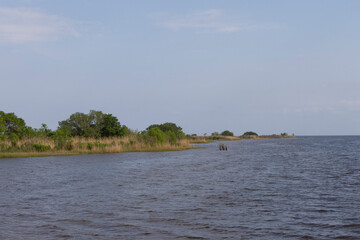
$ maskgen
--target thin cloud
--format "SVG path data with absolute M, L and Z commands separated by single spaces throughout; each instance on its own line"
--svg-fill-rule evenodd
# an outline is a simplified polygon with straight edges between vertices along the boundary
M 25 8 L 0 8 L 0 43 L 11 44 L 20 44 L 32 42 L 39 42 L 55 40 L 67 36 L 77 36 L 79 35 L 67 20 L 58 16 L 43 13 L 35 9 Z
M 189 14 L 177 17 L 178 18 L 162 21 L 158 25 L 165 28 L 170 29 L 176 30 L 185 29 L 192 29 L 211 32 L 216 32 L 231 33 L 249 29 L 260 28 L 256 25 L 250 25 L 241 23 L 234 21 L 227 21 L 223 15 L 221 10 L 217 9 L 210 9 L 208 10 L 202 11 Z

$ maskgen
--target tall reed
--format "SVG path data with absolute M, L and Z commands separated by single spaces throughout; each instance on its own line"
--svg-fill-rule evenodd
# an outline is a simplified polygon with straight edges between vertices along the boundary
M 120 137 L 94 138 L 74 137 L 66 139 L 67 145 L 61 148 L 56 144 L 56 140 L 49 137 L 42 137 L 24 138 L 15 142 L 8 140 L 0 141 L 0 157 L 4 157 L 14 155 L 46 155 L 79 154 L 102 153 L 140 152 L 141 151 L 167 151 L 180 150 L 192 148 L 190 140 L 186 139 L 180 139 L 174 144 L 167 142 L 160 144 L 157 143 L 148 139 L 140 138 L 135 135 Z

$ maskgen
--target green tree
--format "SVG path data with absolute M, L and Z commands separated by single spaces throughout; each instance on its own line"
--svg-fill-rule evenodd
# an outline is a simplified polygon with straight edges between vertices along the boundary
M 103 121 L 101 124 L 101 136 L 104 137 L 116 136 L 120 136 L 123 134 L 121 125 L 117 118 L 111 114 L 104 114 L 103 117 Z
M 224 136 L 234 136 L 233 132 L 228 131 L 230 130 L 226 130 L 222 132 L 221 135 Z
M 145 130 L 149 131 L 152 127 L 153 128 L 157 127 L 158 128 L 165 133 L 170 131 L 174 133 L 175 133 L 177 139 L 180 139 L 185 138 L 185 134 L 182 130 L 182 128 L 178 126 L 174 123 L 166 122 L 168 123 L 158 124 L 151 125 Z
M 258 136 L 258 134 L 252 131 L 247 131 L 249 132 L 246 132 L 242 135 L 244 136 L 248 136 L 253 135 Z
M 59 128 L 62 129 L 70 129 L 71 135 L 72 136 L 95 137 L 101 137 L 101 130 L 103 122 L 104 114 L 100 111 L 90 110 L 89 114 L 81 113 L 77 112 L 73 114 L 69 117 L 69 119 L 59 122 Z
M 148 132 L 148 136 L 152 137 L 153 138 L 154 138 L 156 143 L 161 144 L 165 143 L 166 136 L 165 134 L 160 128 L 156 127 L 151 127 L 153 128 L 150 128 Z
M 0 138 L 2 139 L 9 138 L 11 134 L 12 138 L 17 138 L 13 135 L 16 135 L 18 139 L 19 138 L 23 136 L 26 129 L 26 125 L 24 120 L 23 119 L 18 117 L 13 113 L 6 113 L 2 111 L 0 111 Z
M 105 114 L 100 111 L 90 110 L 89 114 L 81 113 L 78 112 L 73 114 L 66 120 L 59 122 L 59 129 L 67 129 L 61 131 L 66 131 L 70 130 L 70 135 L 73 136 L 93 137 L 97 138 L 100 137 L 121 136 L 129 135 L 131 131 L 125 126 L 121 126 L 121 125 L 117 118 L 111 114 Z
M 83 113 L 82 113 L 77 112 L 73 114 L 66 120 L 59 122 L 59 127 L 60 131 L 65 132 L 67 131 L 65 130 L 70 130 L 71 137 L 72 136 L 85 136 L 90 133 L 88 129 L 91 127 L 91 121 L 88 115 Z
M 122 124 L 119 135 L 117 136 L 127 136 L 133 134 L 134 134 L 127 126 L 123 125 Z
M 48 126 L 46 124 L 42 123 L 41 126 L 41 128 L 37 130 L 37 133 L 41 136 L 50 137 L 54 134 L 52 130 L 48 128 Z

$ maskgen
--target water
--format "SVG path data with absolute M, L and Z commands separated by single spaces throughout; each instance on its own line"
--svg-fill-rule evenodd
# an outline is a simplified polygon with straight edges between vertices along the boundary
M 0 159 L 0 239 L 360 239 L 360 137 L 301 137 L 294 139 L 251 140 L 232 142 L 227 142 L 229 151 L 219 151 L 216 143 L 206 144 L 204 149 L 197 149 L 179 152 L 145 153 L 135 153 L 16 159 Z

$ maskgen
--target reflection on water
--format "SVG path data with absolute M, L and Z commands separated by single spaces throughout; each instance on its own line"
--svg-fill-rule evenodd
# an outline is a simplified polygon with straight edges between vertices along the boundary
M 301 137 L 294 139 L 255 140 L 228 142 L 229 151 L 219 151 L 216 143 L 206 144 L 204 149 L 197 149 L 179 152 L 145 153 L 134 153 L 18 159 L 0 159 L 0 239 L 206 239 L 334 239 L 360 239 L 360 156 L 359 152 L 360 137 Z

